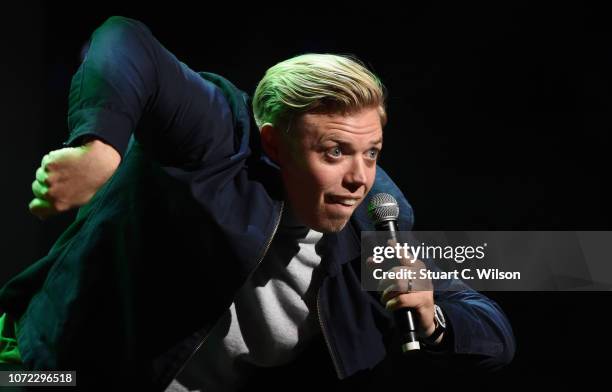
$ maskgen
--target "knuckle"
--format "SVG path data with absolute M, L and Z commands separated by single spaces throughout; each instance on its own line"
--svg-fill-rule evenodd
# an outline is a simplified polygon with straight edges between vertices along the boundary
M 417 258 L 413 265 L 415 268 L 422 269 L 426 267 L 425 263 L 422 261 L 418 259 Z
M 36 196 L 45 196 L 46 194 L 47 189 L 43 186 L 37 181 L 34 181 L 32 185 L 32 190 Z
M 46 185 L 50 187 L 56 184 L 57 180 L 57 175 L 51 174 L 47 175 L 46 174 L 45 181 Z
M 47 175 L 45 171 L 42 167 L 39 167 L 36 171 L 35 175 L 37 179 L 44 179 L 48 176 Z
M 57 194 L 57 190 L 56 187 L 55 187 L 50 186 L 46 188 L 44 194 L 48 199 L 52 200 L 56 199 Z

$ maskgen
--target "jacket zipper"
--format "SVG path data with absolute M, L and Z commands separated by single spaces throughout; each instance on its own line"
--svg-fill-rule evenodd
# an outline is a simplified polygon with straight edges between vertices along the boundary
M 329 352 L 331 356 L 333 364 L 339 379 L 343 379 L 344 375 L 339 365 L 339 361 L 338 360 L 334 349 L 331 344 L 331 341 L 328 336 L 326 332 L 326 328 L 322 316 L 320 304 L 320 287 L 317 293 L 316 303 L 317 309 L 317 313 L 322 332 L 325 341 Z
M 251 272 L 247 278 L 247 281 L 252 276 L 259 266 L 263 260 L 268 251 L 272 241 L 277 231 L 281 221 L 282 215 L 284 208 L 284 203 L 282 200 L 280 203 L 280 209 L 277 221 L 276 222 L 272 234 L 268 240 L 265 247 L 263 252 L 258 261 L 255 268 Z M 188 362 L 192 359 L 195 354 L 207 340 L 210 334 L 210 330 L 194 348 L 191 353 L 181 366 L 174 376 L 173 379 L 179 374 L 183 371 Z M 210 329 L 212 330 L 212 326 Z

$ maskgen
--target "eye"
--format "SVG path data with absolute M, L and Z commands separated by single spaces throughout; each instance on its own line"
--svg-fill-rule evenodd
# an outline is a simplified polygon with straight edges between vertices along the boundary
M 326 153 L 329 157 L 334 158 L 339 158 L 342 156 L 342 152 L 340 147 L 338 145 L 327 150 Z
M 380 151 L 380 150 L 376 148 L 371 148 L 367 153 L 367 157 L 370 159 L 375 160 L 378 158 Z

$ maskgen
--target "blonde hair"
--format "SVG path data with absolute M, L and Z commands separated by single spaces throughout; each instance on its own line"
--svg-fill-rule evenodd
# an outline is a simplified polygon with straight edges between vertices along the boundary
M 385 106 L 385 90 L 380 80 L 357 59 L 351 56 L 327 54 L 304 54 L 283 61 L 269 68 L 257 87 L 253 99 L 253 110 L 256 123 L 259 129 L 266 123 L 270 123 L 279 128 L 288 128 L 294 115 L 307 112 L 350 113 L 368 107 L 376 107 L 379 112 L 382 126 L 386 124 L 387 118 Z

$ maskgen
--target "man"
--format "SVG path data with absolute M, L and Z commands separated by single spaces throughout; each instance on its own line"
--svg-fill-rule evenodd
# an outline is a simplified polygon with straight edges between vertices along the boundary
M 188 373 L 209 390 L 245 387 L 263 369 L 278 368 L 296 361 L 315 341 L 324 342 L 337 377 L 345 380 L 376 367 L 394 348 L 388 343 L 393 329 L 389 311 L 404 307 L 414 311 L 418 332 L 432 356 L 489 370 L 510 362 L 515 346 L 508 321 L 495 303 L 457 281 L 448 282 L 462 290 L 400 292 L 387 290 L 380 304 L 378 296 L 362 290 L 358 276 L 360 230 L 372 230 L 363 201 L 368 193 L 386 192 L 395 196 L 400 205 L 399 229 L 408 230 L 412 224 L 412 211 L 405 198 L 376 162 L 382 143 L 386 115 L 381 82 L 363 66 L 351 58 L 329 55 L 302 55 L 269 68 L 254 94 L 253 109 L 257 131 L 253 133 L 246 94 L 215 74 L 193 72 L 158 43 L 143 24 L 126 18 L 112 17 L 94 33 L 88 55 L 73 79 L 70 96 L 68 148 L 45 155 L 33 185 L 32 212 L 42 218 L 80 205 L 79 215 L 46 256 L 8 283 L 0 293 L 0 310 L 17 321 L 17 346 L 27 369 L 77 369 L 81 385 L 128 383 L 159 391 L 181 374 Z M 434 316 L 438 305 L 450 326 L 427 341 L 440 327 Z M 102 380 L 98 374 L 112 363 Z

